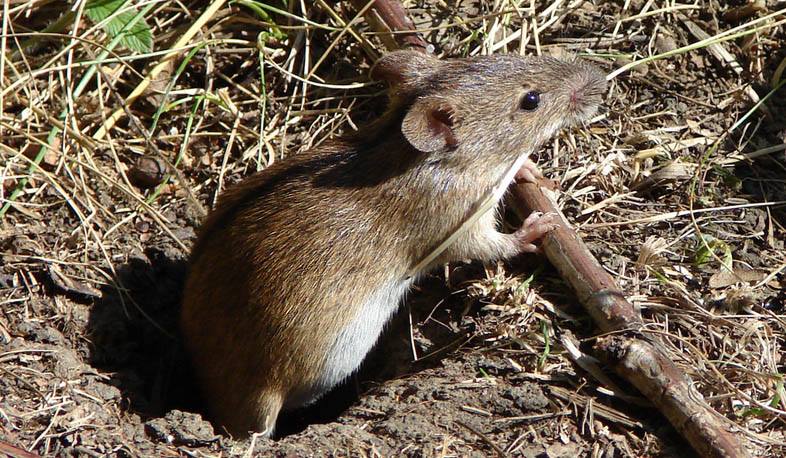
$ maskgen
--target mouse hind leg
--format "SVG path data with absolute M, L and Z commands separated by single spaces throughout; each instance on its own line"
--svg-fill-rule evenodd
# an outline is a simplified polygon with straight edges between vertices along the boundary
M 216 421 L 235 437 L 248 437 L 251 433 L 264 437 L 271 437 L 275 430 L 276 422 L 284 402 L 284 398 L 281 393 L 272 391 L 263 391 L 244 396 L 243 398 L 227 399 L 218 405 L 214 405 L 214 413 Z
M 284 398 L 282 394 L 277 392 L 273 393 L 269 392 L 265 392 L 257 397 L 255 404 L 255 416 L 257 424 L 255 429 L 258 434 L 264 437 L 270 437 L 274 434 L 277 419 L 284 403 Z

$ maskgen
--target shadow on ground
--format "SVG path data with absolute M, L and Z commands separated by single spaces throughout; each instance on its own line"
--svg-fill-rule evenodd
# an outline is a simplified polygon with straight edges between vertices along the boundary
M 177 329 L 177 318 L 186 271 L 186 260 L 184 256 L 151 248 L 118 269 L 112 285 L 103 288 L 102 297 L 92 307 L 88 325 L 91 346 L 90 364 L 111 373 L 112 383 L 120 389 L 127 404 L 123 407 L 145 418 L 160 417 L 173 408 L 192 410 L 197 407 L 196 392 L 189 376 Z
M 746 194 L 751 196 L 759 202 L 786 201 L 786 188 L 783 184 L 784 169 L 786 171 L 786 152 L 781 149 L 776 151 L 756 157 L 750 162 L 742 161 L 735 166 L 733 174 L 736 179 L 740 180 L 741 190 Z M 749 120 L 756 126 L 756 118 L 761 118 L 761 122 L 757 125 L 752 137 L 750 131 L 741 128 L 731 134 L 736 138 L 741 136 L 746 142 L 745 153 L 785 144 L 786 142 L 786 85 L 770 94 L 774 87 L 763 85 L 754 85 L 755 92 L 762 97 L 769 96 L 764 107 L 760 108 Z M 773 81 L 777 77 L 784 78 L 784 75 L 776 75 L 776 69 L 786 57 L 786 49 L 767 59 L 765 73 L 769 81 Z M 770 215 L 782 225 L 786 224 L 786 206 L 777 206 L 770 209 Z M 762 208 L 759 213 L 763 219 L 766 211 Z

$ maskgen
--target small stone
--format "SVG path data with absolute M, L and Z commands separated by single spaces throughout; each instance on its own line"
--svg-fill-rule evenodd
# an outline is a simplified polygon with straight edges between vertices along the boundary
M 169 444 L 192 446 L 199 446 L 212 442 L 217 439 L 212 426 L 199 415 L 192 413 L 176 410 L 172 410 L 166 414 L 164 418 L 158 418 L 150 420 L 145 423 L 147 433 L 154 438 Z

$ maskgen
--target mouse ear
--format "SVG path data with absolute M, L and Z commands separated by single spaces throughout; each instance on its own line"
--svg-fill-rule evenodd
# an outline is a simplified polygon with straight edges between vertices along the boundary
M 424 97 L 416 100 L 407 112 L 402 122 L 401 130 L 404 136 L 411 145 L 422 152 L 434 152 L 446 147 L 455 148 L 458 144 L 454 131 L 455 109 L 450 103 L 443 99 L 435 97 Z
M 398 50 L 387 54 L 381 57 L 373 66 L 370 73 L 372 79 L 385 81 L 395 87 L 414 87 L 425 77 L 433 73 L 438 66 L 440 65 L 441 61 L 432 55 L 412 50 Z

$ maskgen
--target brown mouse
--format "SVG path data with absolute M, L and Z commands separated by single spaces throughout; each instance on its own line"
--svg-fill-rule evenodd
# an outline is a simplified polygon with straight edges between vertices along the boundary
M 533 215 L 515 234 L 499 233 L 497 211 L 488 211 L 424 268 L 413 275 L 412 269 L 457 229 L 520 156 L 536 151 L 561 128 L 588 121 L 595 112 L 607 85 L 603 73 L 582 61 L 565 62 L 553 58 L 499 55 L 443 60 L 413 51 L 397 51 L 382 57 L 372 70 L 372 77 L 387 81 L 391 87 L 391 102 L 385 116 L 360 131 L 274 164 L 226 191 L 202 228 L 192 252 L 181 317 L 182 334 L 211 418 L 234 435 L 272 434 L 279 412 L 311 403 L 357 370 L 418 274 L 442 263 L 462 259 L 494 260 L 536 250 L 532 242 L 554 227 L 550 216 Z M 529 160 L 516 177 L 533 181 L 540 173 Z

